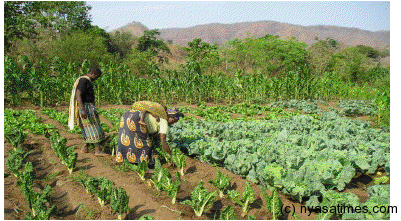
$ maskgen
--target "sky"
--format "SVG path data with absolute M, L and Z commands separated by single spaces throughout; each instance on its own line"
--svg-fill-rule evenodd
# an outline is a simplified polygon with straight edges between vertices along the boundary
M 222 23 L 226 24 L 242 22 L 257 21 L 274 21 L 304 26 L 319 25 L 328 25 L 362 29 L 372 31 L 390 31 L 390 1 L 251 1 L 232 1 L 228 2 L 218 1 L 136 1 L 87 1 L 88 5 L 92 6 L 90 13 L 92 17 L 92 24 L 104 29 L 107 31 L 111 31 L 134 21 L 140 22 L 150 29 L 179 28 L 185 28 L 203 24 L 216 23 Z

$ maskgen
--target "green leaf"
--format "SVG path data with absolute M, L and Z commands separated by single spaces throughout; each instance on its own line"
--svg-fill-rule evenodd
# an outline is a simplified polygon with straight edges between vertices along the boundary
M 196 188 L 195 186 L 194 192 L 193 190 L 190 195 L 191 199 L 192 200 L 187 200 L 180 203 L 185 204 L 186 204 L 191 206 L 194 210 L 196 216 L 202 216 L 202 214 L 208 210 L 208 207 L 212 205 L 216 196 L 216 191 L 209 192 L 203 187 L 203 183 L 201 180 Z
M 232 206 L 228 206 L 226 207 L 221 211 L 220 216 L 220 220 L 236 220 L 235 212 L 234 208 L 230 207 Z

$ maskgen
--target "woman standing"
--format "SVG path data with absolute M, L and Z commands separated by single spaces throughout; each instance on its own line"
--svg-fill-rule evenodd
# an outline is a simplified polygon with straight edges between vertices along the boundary
M 95 96 L 93 87 L 92 82 L 99 78 L 102 73 L 99 67 L 93 65 L 87 75 L 82 76 L 77 79 L 75 83 L 72 91 L 70 103 L 69 118 L 69 126 L 71 130 L 74 128 L 74 123 L 78 124 L 82 130 L 82 136 L 86 144 L 81 149 L 82 153 L 88 153 L 88 146 L 92 143 L 95 147 L 95 156 L 104 156 L 108 155 L 101 151 L 100 146 L 100 142 L 106 137 L 101 127 L 98 113 L 95 107 Z
M 166 135 L 168 130 L 168 126 L 175 123 L 184 115 L 177 110 L 179 109 L 171 109 L 167 111 L 165 106 L 155 102 L 145 101 L 141 101 L 133 104 L 132 109 L 129 111 L 125 112 L 121 118 L 120 123 L 118 145 L 116 153 L 116 162 L 122 162 L 127 159 L 129 162 L 138 164 L 145 160 L 150 165 L 154 164 L 153 157 L 153 146 L 151 137 L 159 132 L 160 136 L 160 145 L 167 153 L 172 154 L 166 140 Z M 141 116 L 141 111 L 146 111 L 144 119 L 146 126 L 139 123 Z

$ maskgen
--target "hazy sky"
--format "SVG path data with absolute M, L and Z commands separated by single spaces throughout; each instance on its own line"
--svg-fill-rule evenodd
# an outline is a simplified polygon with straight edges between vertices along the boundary
M 89 1 L 86 3 L 92 7 L 91 13 L 93 24 L 110 31 L 134 21 L 140 22 L 150 29 L 158 29 L 178 27 L 189 27 L 202 24 L 217 23 L 230 23 L 267 20 L 307 26 L 312 25 L 330 25 L 357 28 L 371 31 L 390 30 L 390 1 L 281 1 L 233 1 L 229 2 L 217 1 L 150 1 L 145 2 L 123 1 Z

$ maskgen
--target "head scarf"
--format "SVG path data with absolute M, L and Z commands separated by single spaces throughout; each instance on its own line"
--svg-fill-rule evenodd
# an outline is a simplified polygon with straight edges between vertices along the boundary
M 145 110 L 153 115 L 164 119 L 167 120 L 167 116 L 165 107 L 162 105 L 158 103 L 149 101 L 138 101 L 140 102 L 136 102 L 132 105 L 132 109 L 134 110 L 141 111 Z
M 180 117 L 184 117 L 184 114 L 178 111 L 180 110 L 177 108 L 169 108 L 171 109 L 167 110 L 167 114 L 168 116 L 177 118 L 179 120 Z

